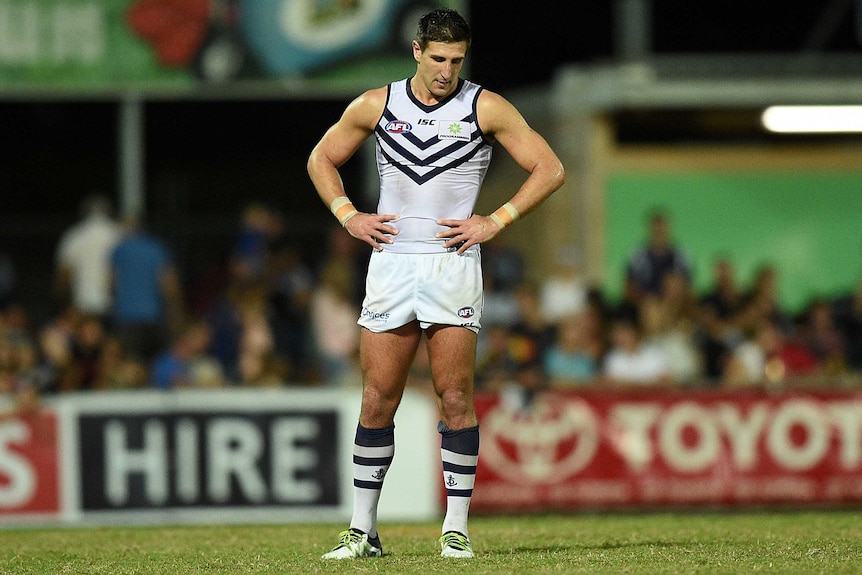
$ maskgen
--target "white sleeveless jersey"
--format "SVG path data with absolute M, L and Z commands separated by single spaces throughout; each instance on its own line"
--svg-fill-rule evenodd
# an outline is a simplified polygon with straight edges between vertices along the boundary
M 435 222 L 441 219 L 467 219 L 471 216 L 492 155 L 492 146 L 485 138 L 477 123 L 476 102 L 483 87 L 460 78 L 457 88 L 446 100 L 431 106 L 419 102 L 413 94 L 408 79 L 389 84 L 385 109 L 375 129 L 377 162 L 380 179 L 379 214 L 397 214 L 398 220 L 389 223 L 400 230 L 392 244 L 383 244 L 383 250 L 399 253 L 439 253 L 448 251 L 443 246 L 446 240 L 434 236 L 445 228 Z M 477 244 L 469 249 L 479 249 Z

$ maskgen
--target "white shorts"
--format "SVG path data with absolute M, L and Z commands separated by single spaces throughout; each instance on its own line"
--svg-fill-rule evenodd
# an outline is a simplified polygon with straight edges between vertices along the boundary
M 384 332 L 401 326 L 418 319 L 422 329 L 437 324 L 462 326 L 475 332 L 479 332 L 483 300 L 483 288 L 481 266 L 481 256 L 479 250 L 472 250 L 460 255 L 455 253 L 429 254 L 408 254 L 379 251 L 372 252 L 366 282 L 366 294 L 358 324 L 374 332 Z

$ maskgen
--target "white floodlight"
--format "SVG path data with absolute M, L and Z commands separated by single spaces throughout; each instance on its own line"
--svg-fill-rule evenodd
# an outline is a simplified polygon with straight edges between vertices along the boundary
M 783 133 L 847 133 L 862 132 L 862 105 L 835 105 L 833 106 L 771 106 L 764 110 L 761 117 L 762 124 L 768 131 Z

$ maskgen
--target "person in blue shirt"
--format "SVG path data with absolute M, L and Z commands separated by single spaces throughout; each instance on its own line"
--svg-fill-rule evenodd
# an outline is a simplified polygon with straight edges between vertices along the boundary
M 148 230 L 140 218 L 130 218 L 127 222 L 127 230 L 111 255 L 111 265 L 113 290 L 112 325 L 116 336 L 129 356 L 144 361 L 150 361 L 166 344 L 165 335 L 176 331 L 182 319 L 182 303 L 180 280 L 167 246 Z

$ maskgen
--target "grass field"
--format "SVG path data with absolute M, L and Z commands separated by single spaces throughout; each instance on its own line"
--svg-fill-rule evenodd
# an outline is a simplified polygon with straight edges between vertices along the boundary
M 471 537 L 478 557 L 469 561 L 439 558 L 436 544 L 440 524 L 382 524 L 381 535 L 385 554 L 383 558 L 348 561 L 321 561 L 318 556 L 332 547 L 343 525 L 260 525 L 156 527 L 0 529 L 0 574 L 163 574 L 167 575 L 369 573 L 432 574 L 623 573 L 701 573 L 862 574 L 862 510 L 834 511 L 739 512 L 545 515 L 476 517 L 471 520 Z

